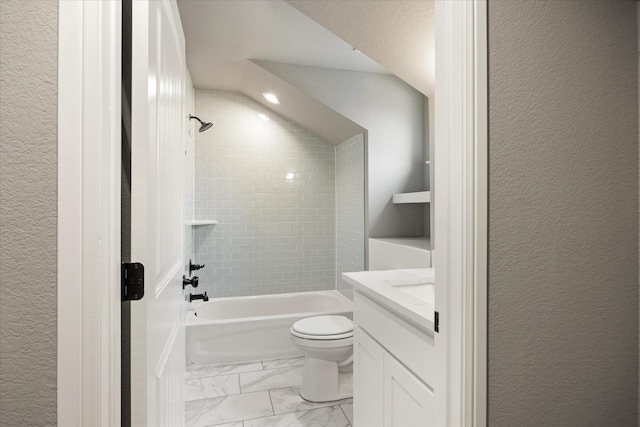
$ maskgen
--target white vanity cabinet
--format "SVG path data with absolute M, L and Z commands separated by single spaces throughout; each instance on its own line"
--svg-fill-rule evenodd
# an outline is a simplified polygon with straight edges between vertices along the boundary
M 433 332 L 420 328 L 356 291 L 354 297 L 354 323 L 356 324 L 354 334 L 354 427 L 429 427 L 434 425 L 434 393 L 432 385 L 435 372 L 433 368 L 434 357 Z

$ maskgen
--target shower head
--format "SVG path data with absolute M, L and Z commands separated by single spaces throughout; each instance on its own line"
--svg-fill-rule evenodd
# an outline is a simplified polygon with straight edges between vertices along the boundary
M 195 119 L 199 121 L 201 125 L 199 129 L 199 132 L 203 132 L 207 130 L 213 126 L 213 123 L 207 122 L 203 122 L 202 120 L 195 116 L 190 115 L 189 117 L 190 121 L 191 119 Z

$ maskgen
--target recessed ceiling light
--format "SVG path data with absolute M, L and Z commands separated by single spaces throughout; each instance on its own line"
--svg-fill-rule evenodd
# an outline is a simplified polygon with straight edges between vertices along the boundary
M 272 93 L 263 93 L 263 95 L 265 98 L 265 99 L 274 104 L 280 104 L 280 102 L 276 95 L 275 95 Z
M 261 120 L 266 121 L 270 120 L 269 119 L 269 118 L 266 114 L 262 113 L 259 113 L 258 116 Z

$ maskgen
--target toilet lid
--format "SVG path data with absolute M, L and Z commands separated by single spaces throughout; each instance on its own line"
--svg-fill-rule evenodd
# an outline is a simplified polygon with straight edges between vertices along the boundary
M 318 336 L 338 335 L 347 333 L 353 331 L 353 325 L 350 319 L 343 316 L 316 316 L 314 317 L 306 318 L 295 322 L 292 328 L 294 331 L 305 335 Z

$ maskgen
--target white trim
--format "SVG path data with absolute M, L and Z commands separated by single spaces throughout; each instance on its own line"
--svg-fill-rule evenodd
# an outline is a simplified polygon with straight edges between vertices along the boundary
M 82 214 L 82 192 L 78 184 L 81 180 L 82 150 L 81 152 L 82 130 L 77 122 L 78 118 L 67 106 L 82 104 L 82 92 L 77 82 L 82 69 L 82 2 L 59 1 L 58 107 L 58 240 L 57 341 L 58 351 L 57 388 L 58 404 L 57 417 L 58 425 L 77 426 L 81 417 L 81 372 L 77 369 L 80 365 L 81 351 L 80 327 L 81 323 L 81 305 L 79 288 L 81 279 L 81 264 L 72 260 L 81 260 L 81 232 L 78 227 Z
M 58 118 L 58 304 L 57 335 L 58 339 L 57 406 L 58 426 L 111 426 L 120 424 L 120 159 L 121 1 L 95 1 L 73 2 L 59 0 Z
M 473 333 L 474 340 L 473 369 L 472 419 L 474 427 L 486 427 L 488 420 L 487 391 L 488 347 L 487 323 L 488 309 L 488 179 L 489 174 L 488 163 L 488 134 L 489 130 L 488 113 L 488 19 L 487 0 L 475 0 L 474 5 L 474 37 L 475 111 L 475 183 L 474 230 L 475 234 L 474 245 L 474 309 L 473 318 L 475 323 Z
M 437 100 L 436 107 L 435 182 L 438 190 L 435 195 L 435 226 L 438 237 L 438 255 L 435 259 L 436 285 L 436 308 L 440 313 L 440 333 L 436 335 L 438 365 L 446 368 L 440 371 L 436 387 L 437 407 L 443 409 L 436 414 L 436 425 L 485 427 L 486 423 L 486 389 L 487 219 L 487 20 L 485 0 L 466 1 L 445 0 L 436 2 L 436 75 Z

